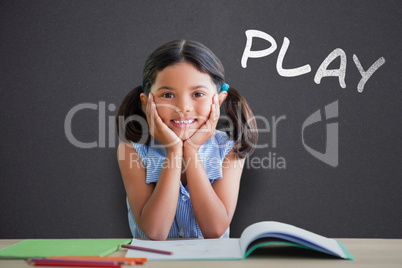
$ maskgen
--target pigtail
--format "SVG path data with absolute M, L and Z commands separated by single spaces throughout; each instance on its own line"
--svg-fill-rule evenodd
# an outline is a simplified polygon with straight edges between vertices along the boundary
M 224 100 L 225 106 L 226 114 L 231 121 L 233 128 L 233 132 L 229 131 L 226 131 L 229 136 L 232 139 L 236 141 L 234 148 L 236 155 L 240 158 L 244 158 L 251 155 L 255 148 L 257 144 L 258 138 L 258 130 L 256 121 L 253 113 L 250 108 L 248 103 L 244 97 L 234 88 L 230 87 L 228 90 L 228 95 L 225 101 Z
M 142 103 L 140 98 L 140 94 L 143 93 L 143 86 L 138 86 L 128 93 L 128 95 L 124 98 L 116 116 L 116 123 L 117 131 L 119 135 L 120 139 L 126 142 L 131 141 L 138 143 L 148 144 L 150 140 L 148 133 L 148 125 L 147 121 L 146 116 L 142 108 Z

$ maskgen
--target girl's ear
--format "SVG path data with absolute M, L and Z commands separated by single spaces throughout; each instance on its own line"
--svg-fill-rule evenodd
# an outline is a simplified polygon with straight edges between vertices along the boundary
M 219 104 L 219 108 L 221 106 L 223 102 L 226 98 L 228 94 L 227 91 L 221 91 L 218 95 Z
M 146 112 L 146 108 L 148 101 L 148 96 L 145 95 L 147 94 L 142 93 L 141 92 L 140 97 L 142 104 L 142 109 L 145 114 Z

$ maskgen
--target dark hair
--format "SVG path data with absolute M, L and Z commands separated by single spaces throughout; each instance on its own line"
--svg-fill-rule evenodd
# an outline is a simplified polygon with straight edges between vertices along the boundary
M 144 125 L 136 120 L 127 120 L 132 116 L 136 116 L 143 121 L 147 122 L 146 116 L 142 109 L 142 103 L 140 99 L 140 94 L 144 93 L 149 96 L 150 89 L 155 81 L 157 73 L 169 66 L 177 63 L 184 62 L 190 63 L 202 72 L 209 74 L 216 86 L 219 93 L 224 80 L 224 69 L 222 63 L 214 54 L 214 53 L 201 43 L 194 41 L 176 40 L 165 44 L 155 50 L 147 59 L 143 71 L 142 85 L 135 88 L 125 97 L 120 107 L 116 118 L 117 130 L 122 140 L 131 140 L 134 142 L 138 142 L 143 139 L 146 131 L 147 137 L 143 143 L 149 144 L 151 134 L 148 136 L 148 129 L 141 129 Z M 231 86 L 228 91 L 228 95 L 224 103 L 226 113 L 230 120 L 235 123 L 233 126 L 233 131 L 226 131 L 230 139 L 237 141 L 234 147 L 237 157 L 244 158 L 251 154 L 254 150 L 258 139 L 257 125 L 253 114 L 247 102 L 238 91 Z

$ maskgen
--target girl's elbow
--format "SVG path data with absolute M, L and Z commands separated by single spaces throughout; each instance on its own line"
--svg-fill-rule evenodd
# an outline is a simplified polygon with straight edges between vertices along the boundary
M 151 240 L 158 241 L 163 241 L 167 239 L 167 236 L 165 235 L 151 235 L 153 236 L 149 236 L 147 237 Z
M 227 228 L 223 227 L 219 227 L 208 230 L 209 231 L 204 234 L 203 233 L 204 238 L 208 239 L 212 239 L 221 238 L 224 234 L 228 228 L 228 226 L 225 227 Z
M 218 233 L 210 233 L 212 234 L 205 235 L 204 238 L 207 239 L 216 239 L 220 238 L 223 234 L 221 235 Z
M 161 232 L 155 231 L 153 232 L 146 232 L 145 235 L 151 240 L 162 241 L 167 239 L 168 235 L 168 234 Z
M 140 223 L 139 226 L 142 231 L 146 236 L 148 239 L 153 240 L 161 241 L 162 240 L 166 240 L 168 236 L 169 232 L 169 230 L 164 230 L 166 229 L 160 226 L 151 226 L 151 224 L 146 224 L 146 228 L 144 225 L 144 223 Z

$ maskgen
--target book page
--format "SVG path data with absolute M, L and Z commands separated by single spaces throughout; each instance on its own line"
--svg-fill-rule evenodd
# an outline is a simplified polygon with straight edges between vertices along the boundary
M 220 238 L 222 239 L 182 239 L 178 240 L 156 241 L 133 239 L 131 245 L 161 250 L 173 252 L 173 255 L 167 255 L 143 251 L 129 249 L 126 254 L 126 256 L 131 258 L 136 257 L 147 258 L 150 260 L 204 260 L 208 259 L 210 260 L 237 259 L 242 259 L 243 255 L 240 250 L 239 239 Z
M 271 221 L 261 222 L 253 224 L 246 228 L 243 232 L 240 239 L 240 247 L 243 255 L 245 255 L 249 244 L 255 240 L 260 238 L 267 237 L 278 238 L 300 244 L 319 251 L 323 251 L 346 259 L 346 256 L 336 241 L 300 228 L 288 224 Z

